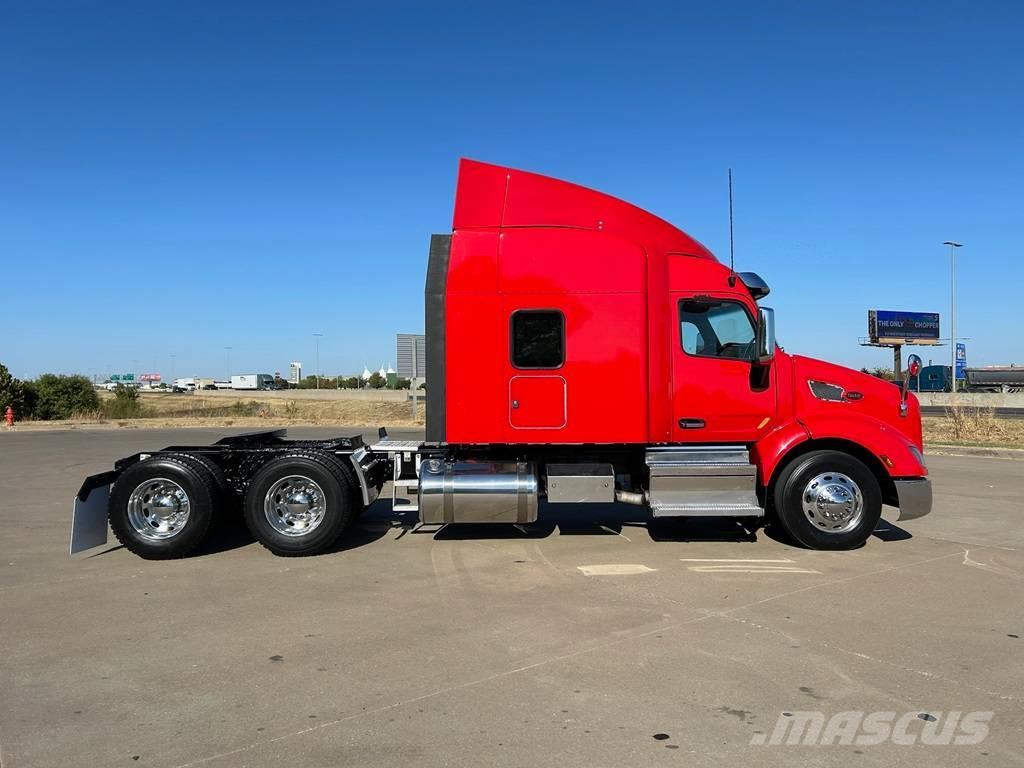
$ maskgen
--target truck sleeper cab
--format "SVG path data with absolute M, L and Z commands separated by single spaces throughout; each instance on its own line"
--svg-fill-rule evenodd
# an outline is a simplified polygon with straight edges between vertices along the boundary
M 428 524 L 475 522 L 530 523 L 537 519 L 539 503 L 642 503 L 657 517 L 726 516 L 769 517 L 802 545 L 825 550 L 860 546 L 877 524 L 883 503 L 899 507 L 901 521 L 928 513 L 931 503 L 917 398 L 891 384 L 840 366 L 788 353 L 775 344 L 774 311 L 760 304 L 770 289 L 756 273 L 734 273 L 691 237 L 655 216 L 605 194 L 535 174 L 463 159 L 460 165 L 451 233 L 431 237 L 425 291 L 427 359 L 426 439 L 422 443 L 381 438 L 367 447 L 357 436 L 326 441 L 288 441 L 279 433 L 230 438 L 207 448 L 173 448 L 120 461 L 114 472 L 88 479 L 79 496 L 76 523 L 96 534 L 102 489 L 112 530 L 128 548 L 146 557 L 177 556 L 194 548 L 220 507 L 240 498 L 252 535 L 277 554 L 308 554 L 329 547 L 361 507 L 371 503 L 386 481 L 392 482 L 394 504 Z

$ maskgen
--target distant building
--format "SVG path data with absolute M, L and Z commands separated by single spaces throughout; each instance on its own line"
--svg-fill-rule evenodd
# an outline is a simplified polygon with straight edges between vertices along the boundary
M 425 334 L 396 334 L 396 342 L 397 372 L 399 376 L 411 379 L 425 380 L 426 372 Z
M 288 382 L 297 387 L 301 383 L 302 366 L 301 362 L 292 362 L 289 366 L 289 377 Z

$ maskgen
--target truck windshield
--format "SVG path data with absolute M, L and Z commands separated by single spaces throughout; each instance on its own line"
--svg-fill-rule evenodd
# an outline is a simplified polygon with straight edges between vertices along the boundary
M 680 316 L 682 347 L 687 354 L 697 356 L 749 360 L 753 359 L 756 343 L 756 331 L 746 310 L 740 303 L 729 301 L 682 300 L 680 304 Z

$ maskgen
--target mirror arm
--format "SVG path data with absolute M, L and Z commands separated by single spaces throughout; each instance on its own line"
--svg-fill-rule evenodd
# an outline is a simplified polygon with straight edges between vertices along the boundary
M 776 343 L 774 337 L 774 324 L 772 321 L 771 345 L 771 349 L 767 350 L 769 329 L 768 326 L 769 320 L 766 314 L 774 311 L 769 308 L 760 308 L 758 315 L 756 338 L 755 363 L 762 365 L 767 365 L 774 359 Z M 766 351 L 762 355 L 762 350 Z

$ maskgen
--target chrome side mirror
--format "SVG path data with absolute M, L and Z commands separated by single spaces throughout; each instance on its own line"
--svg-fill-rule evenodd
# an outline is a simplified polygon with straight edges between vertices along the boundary
M 763 364 L 771 362 L 775 355 L 776 346 L 775 329 L 775 314 L 774 309 L 767 307 L 760 307 L 759 312 L 757 347 L 757 362 Z
M 915 354 L 910 354 L 907 360 L 906 373 L 902 383 L 900 409 L 900 416 L 906 416 L 907 412 L 907 408 L 906 401 L 911 377 L 915 377 L 920 374 L 922 366 L 922 361 L 920 357 Z

